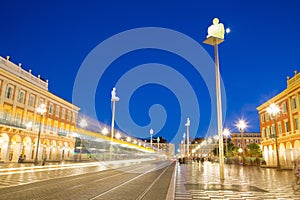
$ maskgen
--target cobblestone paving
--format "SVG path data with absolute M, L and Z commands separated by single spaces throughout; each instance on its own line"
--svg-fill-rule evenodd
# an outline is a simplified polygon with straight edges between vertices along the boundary
M 225 180 L 221 181 L 219 177 L 219 164 L 217 163 L 204 162 L 203 164 L 194 162 L 196 163 L 177 165 L 176 171 L 176 182 L 175 199 L 182 199 L 186 200 L 193 199 L 223 199 L 234 200 L 241 199 L 239 200 L 250 199 L 271 199 L 294 200 L 300 200 L 300 193 L 295 193 L 292 187 L 295 181 L 294 173 L 290 170 L 285 170 L 279 171 L 275 169 L 267 168 L 262 168 L 255 166 L 225 165 Z

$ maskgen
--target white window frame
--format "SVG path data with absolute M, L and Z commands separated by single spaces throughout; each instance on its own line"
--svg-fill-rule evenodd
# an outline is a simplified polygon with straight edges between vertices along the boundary
M 295 96 L 291 98 L 292 111 L 293 110 L 297 109 L 297 98 Z
M 71 111 L 68 110 L 67 113 L 67 121 L 71 121 Z
M 261 122 L 264 123 L 265 121 L 265 115 L 263 114 L 261 114 Z
M 48 113 L 52 115 L 54 111 L 54 107 L 53 103 L 49 103 L 49 106 Z
M 65 108 L 62 108 L 61 119 L 65 119 Z
M 286 103 L 287 102 L 283 102 L 281 107 L 282 113 L 286 113 L 287 112 Z
M 277 124 L 279 135 L 282 135 L 282 127 L 280 122 Z
M 35 95 L 31 94 L 29 96 L 28 106 L 34 107 L 35 101 Z
M 295 118 L 295 130 L 299 130 L 299 118 Z
M 20 103 L 24 103 L 25 97 L 25 91 L 21 89 L 20 88 L 18 95 L 17 102 Z
M 288 133 L 289 131 L 289 126 L 288 121 L 284 121 L 285 132 Z
M 75 114 L 76 113 L 72 112 L 72 122 L 75 123 L 76 121 L 75 117 L 76 119 L 75 115 Z
M 264 127 L 262 130 L 262 137 L 265 138 L 266 136 L 266 131 Z
M 56 105 L 55 116 L 58 117 L 59 117 L 60 110 L 60 106 Z
M 12 99 L 14 88 L 12 85 L 8 84 L 6 87 L 5 96 L 7 99 Z

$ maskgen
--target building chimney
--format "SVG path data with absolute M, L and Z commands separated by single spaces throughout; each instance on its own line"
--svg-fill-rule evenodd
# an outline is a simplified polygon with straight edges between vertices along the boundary
M 287 80 L 291 79 L 290 78 L 290 76 L 287 76 Z
M 40 79 L 40 75 L 38 75 L 39 80 Z
M 22 63 L 18 63 L 18 66 L 21 67 Z
M 297 75 L 298 71 L 296 70 L 294 70 L 294 75 Z
M 6 56 L 6 60 L 10 60 L 10 56 Z
M 30 68 L 29 71 L 30 75 L 32 71 Z

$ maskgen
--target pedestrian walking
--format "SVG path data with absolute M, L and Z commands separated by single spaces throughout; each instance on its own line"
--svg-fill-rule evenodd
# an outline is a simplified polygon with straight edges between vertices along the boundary
M 46 162 L 46 158 L 44 158 L 42 164 L 44 166 Z
M 42 166 L 43 165 L 44 166 L 46 162 L 47 156 L 47 154 L 43 156 Z

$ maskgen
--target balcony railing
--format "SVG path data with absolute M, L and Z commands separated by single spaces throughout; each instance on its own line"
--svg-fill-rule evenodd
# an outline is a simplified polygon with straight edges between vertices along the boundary
M 4 119 L 0 119 L 0 124 L 8 126 L 10 126 L 18 128 L 26 129 L 26 126 L 25 125 L 20 123 L 20 122 L 13 121 Z
M 60 132 L 62 131 L 58 132 L 58 136 L 67 137 L 68 135 L 68 133 L 66 132 Z

